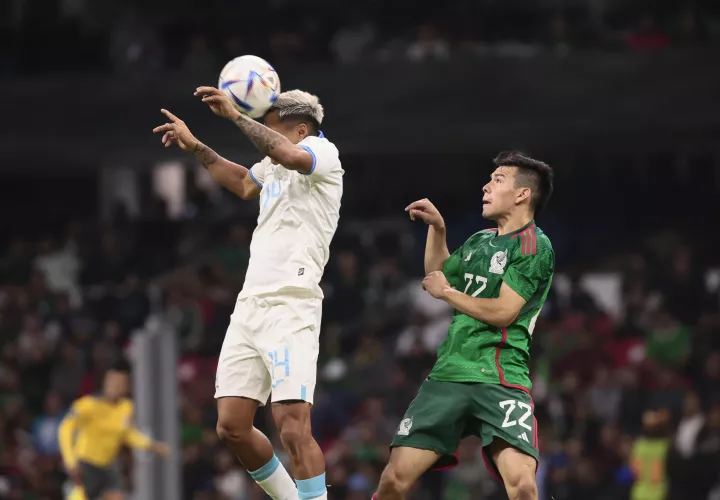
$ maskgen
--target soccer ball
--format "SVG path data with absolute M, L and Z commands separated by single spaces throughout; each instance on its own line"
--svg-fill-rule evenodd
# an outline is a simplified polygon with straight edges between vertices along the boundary
M 221 72 L 219 80 L 219 87 L 231 100 L 236 108 L 243 113 L 253 118 L 261 118 L 272 105 L 281 91 L 280 82 L 278 75 L 271 65 L 259 56 L 245 55 L 236 58 L 227 63 Z

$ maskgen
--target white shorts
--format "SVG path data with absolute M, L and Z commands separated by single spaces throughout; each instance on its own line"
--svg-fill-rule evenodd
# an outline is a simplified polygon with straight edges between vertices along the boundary
M 272 393 L 272 402 L 300 400 L 312 403 L 316 380 L 322 300 L 318 298 L 286 294 L 269 296 L 240 298 L 237 302 L 228 327 L 218 362 L 215 398 L 230 397 L 244 397 L 256 400 L 264 406 Z

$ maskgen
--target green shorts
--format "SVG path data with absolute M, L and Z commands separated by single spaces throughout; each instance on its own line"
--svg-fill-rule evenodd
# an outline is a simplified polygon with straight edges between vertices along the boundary
M 539 460 L 536 423 L 532 398 L 523 390 L 492 384 L 447 382 L 428 379 L 422 385 L 417 396 L 408 408 L 390 447 L 406 447 L 436 451 L 442 456 L 433 468 L 446 468 L 457 464 L 455 453 L 462 438 L 472 435 L 480 437 L 484 451 L 495 439 L 503 440 L 516 449 Z M 488 468 L 499 478 L 499 471 L 487 453 L 483 453 Z

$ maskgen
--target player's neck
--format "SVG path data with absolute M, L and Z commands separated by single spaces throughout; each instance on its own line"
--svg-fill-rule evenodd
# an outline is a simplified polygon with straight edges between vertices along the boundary
M 497 236 L 501 236 L 513 233 L 528 225 L 533 219 L 533 214 L 524 213 L 522 214 L 512 214 L 500 219 L 497 221 L 498 231 Z

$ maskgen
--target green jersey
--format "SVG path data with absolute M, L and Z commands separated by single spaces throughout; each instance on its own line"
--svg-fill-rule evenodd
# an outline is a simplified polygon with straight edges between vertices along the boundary
M 473 235 L 449 257 L 444 266 L 443 273 L 454 288 L 474 297 L 491 299 L 499 296 L 502 283 L 506 284 L 527 301 L 514 322 L 506 328 L 497 328 L 454 310 L 447 337 L 438 350 L 438 359 L 430 375 L 431 379 L 452 382 L 482 382 L 526 389 L 531 389 L 528 363 L 533 330 L 550 288 L 554 272 L 554 253 L 548 237 L 532 222 L 516 232 L 498 236 L 496 229 L 482 231 Z

